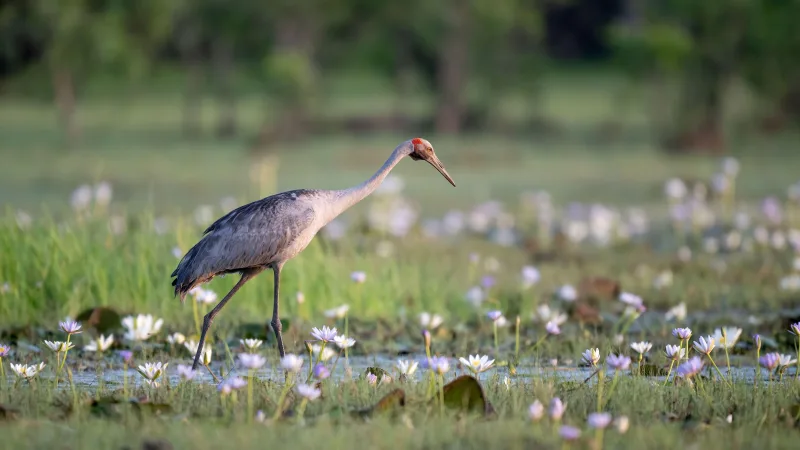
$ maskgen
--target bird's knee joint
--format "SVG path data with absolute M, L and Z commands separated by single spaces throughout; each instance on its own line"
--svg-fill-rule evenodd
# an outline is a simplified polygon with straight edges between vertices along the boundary
M 270 323 L 274 331 L 279 332 L 279 334 L 282 330 L 282 322 L 281 324 L 280 320 L 274 320 L 270 322 Z

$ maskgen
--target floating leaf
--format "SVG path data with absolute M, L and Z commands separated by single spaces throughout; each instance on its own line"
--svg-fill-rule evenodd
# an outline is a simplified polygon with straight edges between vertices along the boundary
M 113 309 L 106 307 L 96 307 L 85 310 L 78 314 L 75 320 L 82 323 L 83 326 L 89 328 L 94 328 L 98 333 L 105 334 L 121 326 L 121 316 Z
M 444 401 L 445 406 L 451 409 L 455 409 L 482 414 L 487 416 L 494 413 L 494 409 L 486 398 L 485 394 L 477 379 L 469 375 L 462 375 L 443 387 Z
M 366 409 L 351 412 L 354 417 L 369 418 L 379 415 L 395 412 L 405 407 L 405 392 L 401 389 L 397 388 L 385 396 L 373 406 Z
M 8 421 L 17 419 L 19 411 L 0 404 L 0 421 Z

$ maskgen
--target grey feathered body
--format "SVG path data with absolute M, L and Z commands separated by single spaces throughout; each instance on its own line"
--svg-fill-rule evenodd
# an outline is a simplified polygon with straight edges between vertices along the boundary
M 251 269 L 265 269 L 275 264 L 281 264 L 297 255 L 307 246 L 321 228 L 335 216 L 329 205 L 336 201 L 338 191 L 310 190 L 294 190 L 273 195 L 239 207 L 220 218 L 207 228 L 202 239 L 188 251 L 172 274 L 175 293 L 183 300 L 187 292 L 196 286 L 211 280 L 214 276 Z

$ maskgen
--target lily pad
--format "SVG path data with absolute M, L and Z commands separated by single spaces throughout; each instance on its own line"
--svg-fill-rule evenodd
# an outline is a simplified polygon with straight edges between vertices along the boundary
M 477 379 L 469 375 L 462 375 L 443 387 L 444 403 L 447 408 L 476 413 L 488 416 L 494 413 L 494 409 L 487 399 L 484 391 Z
M 112 309 L 107 307 L 95 307 L 83 311 L 77 315 L 75 320 L 81 323 L 84 327 L 90 328 L 94 328 L 98 333 L 105 334 L 121 326 L 121 315 Z
M 0 405 L 0 421 L 8 421 L 17 419 L 19 411 L 1 404 Z
M 352 412 L 353 417 L 370 418 L 377 415 L 390 414 L 396 412 L 405 407 L 405 401 L 406 397 L 405 393 L 402 389 L 397 388 L 386 395 L 373 406 L 369 408 Z

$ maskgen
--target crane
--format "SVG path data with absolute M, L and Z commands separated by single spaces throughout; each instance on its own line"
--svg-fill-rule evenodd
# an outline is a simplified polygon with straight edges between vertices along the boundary
M 274 302 L 271 322 L 280 356 L 285 355 L 279 311 L 279 288 L 281 271 L 285 263 L 304 250 L 319 230 L 339 215 L 374 191 L 400 160 L 407 156 L 416 161 L 421 160 L 428 162 L 455 188 L 454 181 L 436 155 L 429 141 L 415 137 L 397 146 L 380 169 L 366 181 L 351 188 L 340 190 L 294 190 L 276 194 L 238 207 L 215 221 L 204 231 L 203 236 L 183 257 L 171 275 L 174 292 L 184 303 L 186 294 L 195 287 L 211 280 L 216 276 L 233 273 L 241 274 L 239 280 L 214 308 L 204 316 L 197 350 L 192 368 L 196 370 L 203 351 L 205 337 L 214 319 L 228 302 L 245 283 L 268 268 L 272 268 L 274 279 Z

